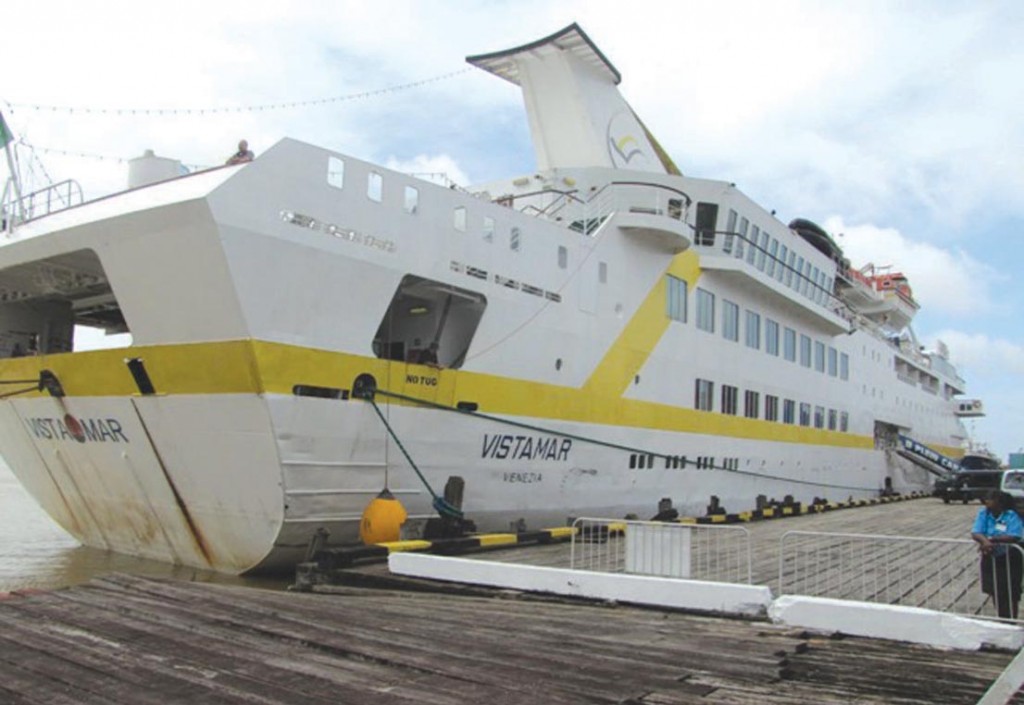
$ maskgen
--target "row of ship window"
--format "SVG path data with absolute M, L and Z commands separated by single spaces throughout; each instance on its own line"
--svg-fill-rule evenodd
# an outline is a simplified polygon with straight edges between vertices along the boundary
M 763 331 L 761 313 L 745 309 L 745 342 L 748 347 L 760 350 L 764 339 L 763 349 L 769 355 L 780 356 L 780 336 L 781 340 L 781 356 L 789 362 L 797 362 L 801 365 L 843 380 L 849 380 L 849 356 L 822 342 L 813 340 L 810 336 L 799 334 L 792 328 L 782 326 L 775 320 L 765 317 Z M 667 291 L 666 312 L 669 318 L 683 323 L 687 322 L 688 296 L 687 281 L 667 274 Z M 696 308 L 697 328 L 708 333 L 715 333 L 715 294 L 698 287 L 696 291 Z M 725 339 L 735 342 L 740 341 L 740 310 L 738 305 L 722 297 L 721 318 L 721 332 Z
M 717 219 L 718 204 L 698 203 L 696 245 L 714 246 L 716 236 L 723 235 L 722 251 L 757 267 L 759 271 L 821 305 L 827 304 L 833 289 L 833 278 L 791 249 L 735 211 L 730 208 L 724 233 L 716 233 L 714 224 Z
M 763 415 L 764 420 L 843 432 L 847 432 L 849 427 L 848 412 L 827 408 L 789 399 L 780 400 L 779 396 L 764 394 Z M 713 381 L 697 378 L 695 386 L 695 409 L 705 411 L 714 411 L 715 393 Z M 739 389 L 735 386 L 722 384 L 721 387 L 719 412 L 731 415 L 739 415 Z M 762 418 L 761 394 L 753 390 L 745 390 L 743 400 L 743 417 L 755 419 Z
M 328 160 L 327 181 L 330 186 L 340 189 L 344 188 L 345 176 L 345 165 L 341 158 L 330 156 Z M 383 201 L 384 181 L 381 173 L 372 170 L 367 173 L 367 198 L 371 201 L 379 203 Z M 403 211 L 414 216 L 419 211 L 419 190 L 415 187 L 405 184 L 402 199 Z M 467 207 L 458 206 L 453 209 L 452 226 L 457 231 L 466 233 L 468 216 Z M 496 228 L 495 219 L 484 215 L 482 226 L 482 236 L 484 241 L 493 242 Z M 509 232 L 509 249 L 516 252 L 521 249 L 522 237 L 521 230 L 517 227 L 512 227 Z M 560 266 L 565 267 L 562 263 L 563 254 L 559 252 Z

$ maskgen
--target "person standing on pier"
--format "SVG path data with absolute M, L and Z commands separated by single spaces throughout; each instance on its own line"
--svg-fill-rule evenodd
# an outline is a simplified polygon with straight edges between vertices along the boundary
M 978 543 L 981 556 L 980 570 L 982 591 L 994 599 L 999 617 L 1017 619 L 1021 591 L 1022 575 L 1024 571 L 1024 556 L 1021 549 L 1021 541 L 1024 536 L 1024 524 L 1015 510 L 1013 497 L 1005 492 L 993 490 L 985 500 L 985 507 L 979 510 L 972 529 L 972 539 Z

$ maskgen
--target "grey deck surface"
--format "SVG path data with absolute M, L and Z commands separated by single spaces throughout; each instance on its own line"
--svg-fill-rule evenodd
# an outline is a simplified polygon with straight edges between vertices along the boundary
M 0 600 L 0 702 L 17 704 L 118 703 L 130 704 L 205 703 L 506 704 L 630 703 L 636 705 L 780 703 L 973 703 L 1011 658 L 1010 654 L 946 652 L 877 640 L 814 637 L 763 623 L 703 617 L 646 609 L 504 597 L 481 597 L 336 587 L 328 594 L 300 594 L 229 586 L 113 576 L 78 587 Z

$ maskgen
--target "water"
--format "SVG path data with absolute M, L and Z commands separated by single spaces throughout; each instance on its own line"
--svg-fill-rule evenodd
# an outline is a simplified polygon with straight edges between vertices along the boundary
M 56 524 L 24 489 L 5 463 L 0 459 L 0 593 L 23 589 L 54 589 L 79 584 L 110 573 L 126 573 L 150 577 L 162 577 L 193 581 L 227 583 L 281 589 L 290 582 L 287 577 L 277 579 L 243 578 L 130 557 L 81 545 Z

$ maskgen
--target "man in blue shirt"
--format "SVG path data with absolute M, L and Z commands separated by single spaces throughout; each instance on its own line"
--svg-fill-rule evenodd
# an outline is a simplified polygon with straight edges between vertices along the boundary
M 1021 586 L 1024 563 L 1020 543 L 1024 535 L 1024 523 L 1014 509 L 1014 498 L 1006 492 L 992 491 L 985 501 L 985 507 L 979 511 L 972 529 L 972 539 L 978 543 L 981 556 L 981 577 L 982 591 L 994 598 L 999 617 L 1017 619 L 1021 593 Z

